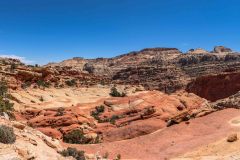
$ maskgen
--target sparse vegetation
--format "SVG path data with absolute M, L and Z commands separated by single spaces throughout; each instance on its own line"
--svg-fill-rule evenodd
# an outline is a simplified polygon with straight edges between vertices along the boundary
M 13 105 L 14 105 L 12 102 L 11 104 L 9 100 L 8 100 L 10 96 L 8 93 L 8 89 L 7 84 L 3 79 L 1 82 L 0 80 L 0 113 L 5 112 L 7 113 L 8 112 L 13 110 Z
M 88 144 L 89 142 L 89 140 L 85 137 L 84 136 L 83 131 L 79 129 L 75 129 L 77 130 L 74 130 L 68 133 L 63 136 L 63 141 L 67 143 L 76 144 Z
M 84 155 L 85 152 L 83 151 L 79 151 L 75 148 L 68 147 L 68 148 L 60 152 L 61 155 L 65 157 L 69 157 L 70 156 L 76 159 L 77 160 L 85 160 L 86 159 Z
M 6 81 L 2 80 L 0 82 L 0 96 L 2 97 L 6 97 L 8 90 L 7 84 Z
M 125 97 L 126 95 L 124 92 L 120 93 L 117 89 L 116 87 L 112 87 L 110 93 L 111 96 L 114 97 Z
M 15 104 L 11 103 L 10 102 L 10 101 L 1 97 L 0 98 L 0 113 L 4 112 L 8 112 L 13 110 L 13 105 Z
M 41 96 L 39 100 L 42 102 L 44 101 L 43 97 Z
M 114 125 L 115 125 L 116 121 L 116 120 L 120 118 L 118 115 L 112 115 L 112 116 L 109 120 L 109 122 Z
M 113 115 L 109 118 L 100 119 L 102 118 L 98 117 L 105 111 L 105 108 L 102 104 L 101 106 L 97 106 L 96 105 L 95 110 L 91 111 L 91 116 L 95 118 L 98 122 L 99 123 L 109 122 L 114 125 L 115 125 L 116 120 L 121 118 L 121 117 L 117 115 Z
M 99 115 L 105 111 L 105 107 L 102 105 L 100 106 L 96 106 L 94 111 L 91 111 L 91 116 L 95 118 L 99 123 L 100 123 L 104 122 L 101 120 L 99 116 L 101 116 Z
M 27 81 L 28 82 L 23 83 L 21 86 L 22 89 L 25 89 L 31 86 L 31 82 Z
M 10 72 L 14 72 L 14 71 L 16 68 L 16 64 L 14 63 L 13 62 L 10 66 Z
M 14 133 L 13 128 L 3 125 L 0 125 L 0 142 L 6 144 L 11 144 L 15 142 L 16 140 L 16 135 Z
M 67 80 L 65 81 L 66 85 L 70 86 L 71 87 L 76 86 L 76 80 L 74 79 L 70 80 Z
M 35 83 L 39 86 L 37 87 L 49 88 L 50 87 L 50 83 L 48 82 L 43 81 L 45 80 L 39 80 Z
M 63 141 L 67 143 L 76 144 L 93 144 L 100 143 L 101 139 L 99 135 L 96 136 L 96 138 L 89 138 L 85 137 L 82 129 L 75 129 L 64 135 L 63 136 Z
M 31 103 L 37 103 L 33 100 L 31 100 Z
M 57 109 L 56 117 L 57 116 L 63 116 L 64 114 L 64 108 L 61 107 Z

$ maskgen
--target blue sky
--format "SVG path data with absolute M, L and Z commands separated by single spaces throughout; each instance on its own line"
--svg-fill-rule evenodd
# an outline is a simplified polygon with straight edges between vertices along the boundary
M 24 61 L 41 64 L 54 61 L 59 61 L 73 57 L 83 57 L 87 58 L 104 57 L 111 57 L 131 51 L 138 50 L 148 47 L 176 47 L 183 51 L 193 48 L 201 47 L 210 50 L 216 45 L 224 45 L 240 52 L 240 0 L 0 0 L 0 55 L 9 55 L 21 57 Z

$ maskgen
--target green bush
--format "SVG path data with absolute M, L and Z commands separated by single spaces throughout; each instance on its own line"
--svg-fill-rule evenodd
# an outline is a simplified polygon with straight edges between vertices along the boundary
M 111 124 L 115 124 L 117 119 L 121 118 L 117 115 L 112 115 L 112 116 L 109 120 L 109 121 Z
M 105 107 L 102 105 L 100 106 L 96 106 L 95 109 L 98 113 L 103 113 L 105 111 Z
M 122 93 L 119 92 L 116 87 L 112 87 L 110 93 L 109 94 L 113 97 L 125 97 L 126 95 L 126 94 L 122 92 Z
M 16 68 L 17 67 L 15 63 L 12 63 L 10 67 L 10 72 L 14 72 L 14 71 Z
M 0 96 L 2 97 L 6 97 L 8 91 L 7 82 L 3 80 L 1 80 L 0 83 Z
M 67 143 L 76 144 L 88 144 L 89 142 L 89 141 L 84 135 L 82 130 L 78 129 L 76 130 L 74 130 L 68 133 L 63 136 L 63 141 Z
M 28 82 L 23 83 L 21 86 L 22 89 L 25 89 L 31 86 L 31 82 L 28 81 Z
M 75 79 L 69 80 L 65 81 L 65 82 L 68 86 L 72 86 L 71 87 L 76 85 L 76 80 Z
M 10 101 L 1 97 L 0 98 L 0 114 L 2 112 L 6 112 L 14 110 L 13 109 L 14 104 L 12 103 L 10 103 Z
M 37 87 L 49 88 L 50 87 L 50 83 L 48 82 L 46 82 L 42 80 L 39 80 L 35 83 L 39 86 Z
M 105 111 L 105 107 L 102 105 L 100 106 L 96 106 L 94 111 L 91 111 L 91 116 L 95 118 L 99 123 L 103 122 L 100 118 L 99 116 L 101 116 L 99 115 Z
M 2 80 L 1 82 L 0 80 L 0 114 L 1 112 L 5 112 L 12 111 L 13 109 L 13 105 L 15 104 L 11 103 L 10 102 L 8 99 L 11 98 L 9 94 L 8 93 L 8 89 L 7 84 L 6 82 Z
M 11 144 L 15 142 L 16 140 L 16 135 L 14 133 L 13 128 L 3 125 L 0 125 L 0 142 L 6 144 Z
M 85 160 L 86 159 L 84 155 L 85 152 L 83 151 L 79 151 L 75 148 L 68 147 L 68 148 L 60 152 L 61 155 L 65 157 L 67 157 L 71 156 L 77 160 Z

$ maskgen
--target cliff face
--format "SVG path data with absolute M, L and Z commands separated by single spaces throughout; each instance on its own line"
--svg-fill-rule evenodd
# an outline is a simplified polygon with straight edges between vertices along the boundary
M 214 75 L 203 76 L 198 78 L 194 81 L 189 84 L 188 83 L 187 90 L 188 92 L 192 92 L 200 96 L 209 100 L 214 101 L 228 97 L 236 93 L 240 90 L 240 72 L 235 72 L 237 73 L 230 73 Z

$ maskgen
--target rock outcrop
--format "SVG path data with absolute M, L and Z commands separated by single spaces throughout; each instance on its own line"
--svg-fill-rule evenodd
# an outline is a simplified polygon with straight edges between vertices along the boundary
M 14 128 L 14 132 L 16 135 L 16 140 L 17 141 L 12 144 L 4 144 L 0 143 L 0 159 L 6 160 L 15 159 L 23 160 L 27 159 L 46 160 L 44 159 L 59 160 L 65 160 L 66 158 L 61 156 L 58 152 L 63 150 L 63 147 L 58 140 L 54 139 L 51 138 L 38 131 L 33 129 L 18 122 L 10 121 L 0 118 L 0 122 L 2 126 L 3 125 L 9 126 Z
M 59 88 L 66 86 L 75 86 L 79 87 L 86 86 L 90 86 L 100 84 L 104 85 L 113 83 L 118 84 L 142 85 L 145 89 L 152 90 L 159 90 L 168 93 L 172 93 L 178 90 L 184 89 L 197 78 L 201 77 L 231 73 L 240 73 L 240 54 L 233 52 L 228 48 L 219 46 L 214 48 L 214 52 L 208 52 L 201 49 L 192 50 L 191 53 L 183 54 L 176 48 L 149 48 L 136 52 L 132 52 L 111 58 L 103 58 L 91 59 L 75 58 L 58 63 L 52 63 L 43 67 L 35 66 L 27 66 L 16 60 L 8 59 L 3 59 L 0 63 L 2 67 L 1 75 L 9 82 L 9 86 L 13 89 L 16 89 L 30 87 L 41 87 L 52 86 Z M 209 97 L 211 98 L 208 100 L 218 100 L 215 98 Z M 204 94 L 193 92 L 199 95 Z M 231 88 L 226 88 L 227 90 L 231 90 Z M 225 98 L 220 96 L 219 98 Z
M 172 93 L 178 90 L 185 89 L 189 83 L 190 83 L 198 77 L 215 75 L 236 72 L 240 72 L 240 54 L 232 52 L 229 48 L 219 46 L 215 48 L 213 52 L 208 52 L 202 49 L 191 50 L 188 54 L 183 54 L 178 50 L 174 48 L 151 48 L 142 50 L 137 52 L 133 52 L 112 58 L 85 59 L 79 58 L 64 61 L 60 63 L 46 65 L 49 67 L 58 68 L 70 67 L 73 66 L 83 72 L 93 75 L 104 76 L 107 80 L 106 84 L 110 82 L 120 84 L 143 85 L 145 89 L 152 90 L 156 89 L 168 93 Z
M 189 83 L 187 87 L 187 91 L 190 92 L 194 93 L 200 96 L 209 100 L 214 101 L 221 99 L 226 98 L 237 93 L 240 89 L 240 72 L 235 72 L 231 73 L 228 73 L 215 75 L 211 75 L 199 77 L 195 80 L 193 82 Z
M 235 94 L 223 99 L 221 99 L 213 103 L 213 107 L 217 109 L 233 108 L 235 108 L 239 109 L 240 107 L 240 92 L 239 92 Z
M 215 47 L 214 48 L 214 52 L 217 53 L 231 52 L 233 51 L 229 48 L 227 48 L 223 46 L 217 46 Z

